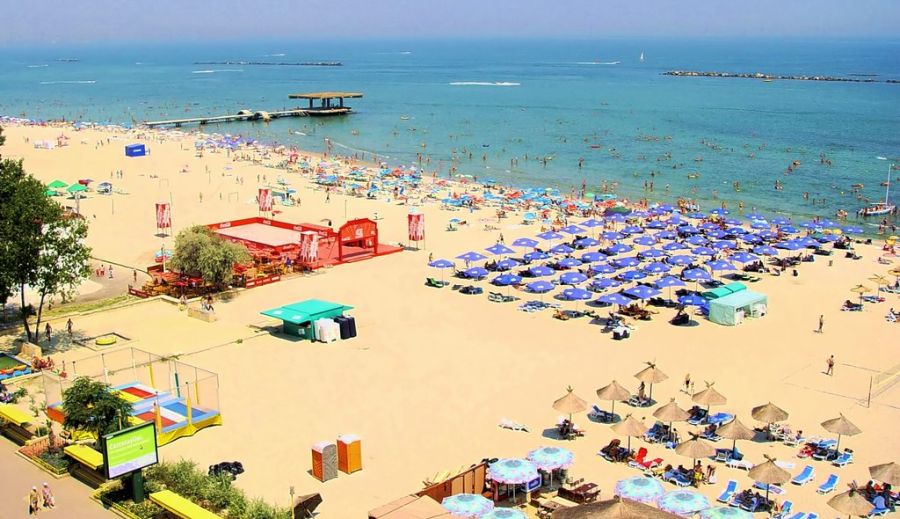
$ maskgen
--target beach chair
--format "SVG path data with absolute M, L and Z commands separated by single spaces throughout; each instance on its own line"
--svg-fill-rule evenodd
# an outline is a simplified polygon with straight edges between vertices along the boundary
M 766 484 L 756 481 L 753 486 L 753 487 L 763 491 L 767 491 L 771 494 L 776 495 L 782 495 L 787 492 L 780 486 L 775 484 Z
M 809 512 L 811 513 L 808 513 L 805 519 L 818 519 L 818 514 L 813 512 Z
M 773 519 L 784 519 L 788 517 L 792 510 L 793 506 L 792 501 L 784 501 L 782 504 L 781 511 L 772 515 Z
M 748 471 L 753 468 L 754 464 L 751 462 L 744 460 L 730 459 L 726 464 L 728 467 L 733 468 L 746 470 Z
M 797 512 L 797 513 L 789 517 L 785 516 L 781 516 L 787 519 L 807 519 L 806 514 L 802 512 Z
M 632 460 L 629 461 L 628 464 L 631 467 L 638 468 L 642 468 L 642 464 L 648 452 L 645 447 L 640 447 L 637 453 Z
M 604 423 L 609 423 L 615 420 L 615 416 L 611 413 L 601 409 L 596 405 L 593 405 L 591 410 L 588 414 L 588 418 L 597 421 Z
M 850 463 L 852 463 L 853 459 L 853 451 L 846 451 L 841 453 L 839 457 L 832 462 L 832 464 L 838 467 L 843 467 Z
M 716 442 L 720 440 L 721 440 L 721 436 L 718 435 L 713 432 L 714 433 L 709 433 L 706 431 L 700 434 L 700 438 L 701 437 L 710 441 Z
M 528 428 L 524 425 L 506 418 L 502 418 L 499 424 L 498 423 L 499 427 L 506 429 L 517 431 L 529 432 Z
M 803 471 L 792 479 L 791 482 L 796 485 L 803 485 L 810 482 L 814 477 L 814 469 L 810 464 L 804 467 Z
M 826 494 L 831 492 L 835 490 L 839 477 L 835 474 L 831 474 L 824 483 L 823 483 L 818 487 L 817 492 L 821 494 Z
M 445 285 L 445 283 L 441 281 L 434 278 L 428 277 L 425 284 L 430 287 L 437 288 L 443 288 Z
M 728 503 L 731 499 L 737 489 L 738 484 L 736 480 L 729 480 L 723 492 L 719 496 L 716 500 L 722 503 Z
M 873 510 L 869 513 L 867 517 L 871 518 L 872 517 L 884 516 L 890 512 L 890 509 L 885 507 L 886 508 L 873 508 Z

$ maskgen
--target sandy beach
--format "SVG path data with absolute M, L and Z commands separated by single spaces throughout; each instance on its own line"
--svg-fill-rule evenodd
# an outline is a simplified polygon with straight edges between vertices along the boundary
M 675 310 L 665 309 L 650 322 L 640 322 L 629 340 L 616 342 L 586 319 L 555 320 L 550 311 L 523 313 L 516 306 L 423 285 L 425 278 L 441 274 L 427 265 L 428 257 L 452 259 L 461 253 L 494 245 L 501 231 L 507 241 L 540 233 L 539 224 L 524 225 L 520 214 L 498 222 L 492 209 L 448 213 L 432 202 L 418 208 L 426 217 L 424 248 L 338 266 L 246 291 L 216 305 L 217 323 L 190 319 L 174 305 L 158 299 L 75 319 L 76 330 L 90 336 L 114 332 L 132 338 L 128 345 L 163 355 L 180 354 L 183 360 L 217 373 L 223 424 L 165 446 L 160 451 L 164 459 L 190 458 L 202 466 L 239 459 L 247 470 L 236 482 L 250 494 L 286 506 L 290 485 L 300 494 L 322 492 L 322 517 L 357 518 L 376 506 L 421 489 L 423 478 L 493 457 L 521 457 L 542 444 L 562 446 L 576 452 L 571 474 L 600 484 L 603 498 L 610 497 L 616 481 L 640 473 L 622 464 L 611 464 L 596 455 L 617 434 L 582 414 L 573 419 L 587 434 L 571 442 L 556 439 L 552 431 L 559 415 L 550 405 L 570 386 L 585 400 L 610 408 L 593 393 L 615 379 L 635 393 L 639 382 L 632 376 L 652 360 L 671 378 L 653 387 L 653 398 L 665 404 L 672 396 L 684 409 L 693 405 L 680 384 L 688 372 L 700 391 L 709 380 L 729 401 L 718 409 L 732 413 L 748 426 L 759 425 L 750 417 L 750 408 L 772 401 L 790 413 L 789 425 L 811 436 L 831 436 L 818 424 L 843 413 L 864 431 L 841 442 L 855 451 L 855 461 L 844 469 L 795 457 L 799 449 L 776 443 L 738 442 L 747 459 L 759 464 L 765 454 L 793 464 L 792 475 L 811 463 L 816 469 L 815 484 L 786 487 L 796 510 L 834 515 L 816 488 L 831 473 L 840 474 L 839 490 L 851 481 L 868 481 L 868 466 L 900 459 L 900 440 L 893 427 L 900 419 L 898 324 L 884 321 L 889 308 L 900 308 L 896 293 L 860 312 L 840 312 L 841 302 L 855 297 L 850 288 L 892 268 L 876 262 L 881 245 L 856 245 L 862 260 L 845 259 L 841 253 L 800 266 L 799 276 L 764 277 L 752 288 L 768 295 L 768 315 L 731 328 L 700 319 L 699 327 L 677 328 L 666 323 Z M 117 276 L 130 277 L 133 269 L 146 269 L 161 246 L 170 248 L 179 229 L 257 215 L 256 186 L 283 176 L 296 190 L 300 205 L 279 208 L 278 221 L 319 223 L 377 216 L 382 243 L 407 243 L 407 204 L 333 194 L 327 203 L 325 191 L 300 176 L 267 166 L 281 158 L 235 162 L 223 152 L 195 155 L 192 136 L 157 138 L 150 133 L 7 125 L 3 157 L 24 158 L 26 170 L 47 184 L 54 179 L 108 181 L 128 193 L 101 196 L 92 191 L 79 207 L 90 224 L 89 244 L 98 263 L 115 263 Z M 274 323 L 258 311 L 312 297 L 351 305 L 360 329 L 357 339 L 329 344 L 294 341 L 261 329 Z M 310 475 L 310 445 L 351 432 L 363 438 L 363 471 L 321 484 Z M 718 484 L 699 488 L 712 502 L 730 478 L 746 489 L 752 484 L 745 471 L 719 465 Z M 154 202 L 172 203 L 172 237 L 155 237 Z M 692 461 L 656 444 L 647 446 L 651 454 L 677 466 Z M 124 158 L 123 145 L 143 141 L 152 149 L 148 157 Z M 616 410 L 653 424 L 652 409 L 616 404 Z M 62 132 L 70 145 L 49 150 L 34 149 L 32 141 L 54 140 Z M 56 355 L 57 362 L 95 355 L 94 351 L 78 347 Z M 528 425 L 530 432 L 514 432 L 497 427 L 503 417 Z M 453 233 L 444 230 L 451 217 L 470 222 Z M 836 358 L 834 377 L 823 374 L 830 354 Z M 867 405 L 871 377 L 880 381 Z M 815 333 L 820 313 L 825 318 L 824 333 Z M 697 429 L 680 423 L 681 434 Z M 500 230 L 484 231 L 487 222 Z

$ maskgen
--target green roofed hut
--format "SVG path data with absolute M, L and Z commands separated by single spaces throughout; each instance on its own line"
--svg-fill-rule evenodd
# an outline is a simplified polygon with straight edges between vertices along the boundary
M 260 314 L 283 321 L 283 333 L 310 340 L 316 339 L 312 323 L 319 319 L 331 319 L 342 316 L 345 311 L 353 309 L 351 306 L 315 299 L 311 299 L 262 311 Z
M 747 286 L 739 282 L 733 282 L 721 286 L 711 290 L 706 291 L 701 294 L 702 297 L 708 300 L 712 300 L 727 296 L 742 291 L 747 290 Z
M 767 311 L 767 295 L 744 289 L 709 301 L 709 320 L 718 324 L 733 326 L 739 324 L 747 317 L 763 317 Z

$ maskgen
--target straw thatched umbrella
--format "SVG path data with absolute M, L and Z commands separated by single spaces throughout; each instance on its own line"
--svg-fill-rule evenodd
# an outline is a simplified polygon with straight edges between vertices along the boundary
M 900 465 L 894 462 L 890 462 L 888 463 L 882 464 L 869 467 L 870 476 L 876 480 L 893 485 L 900 485 Z
M 887 286 L 891 283 L 887 278 L 881 275 L 876 274 L 872 277 L 868 279 L 873 282 L 874 282 L 878 285 L 877 290 L 880 295 L 882 285 Z
M 841 436 L 844 435 L 851 436 L 859 434 L 863 431 L 857 427 L 857 426 L 848 420 L 841 413 L 838 418 L 831 419 L 826 421 L 821 424 L 825 430 L 833 433 L 838 434 L 838 442 L 835 451 L 839 451 Z
M 610 384 L 597 390 L 596 393 L 600 400 L 608 400 L 612 401 L 612 408 L 611 413 L 614 418 L 614 406 L 616 401 L 623 401 L 628 399 L 631 395 L 629 391 L 618 383 L 615 379 Z
M 682 409 L 675 403 L 675 399 L 673 397 L 670 402 L 660 407 L 653 412 L 653 416 L 669 424 L 669 435 L 672 436 L 672 423 L 675 422 L 685 421 L 690 417 L 690 413 Z
M 873 504 L 866 499 L 857 489 L 854 484 L 849 490 L 833 497 L 826 503 L 832 508 L 842 513 L 848 514 L 848 519 L 852 516 L 867 516 L 874 508 Z
M 670 377 L 656 367 L 655 362 L 646 361 L 647 367 L 635 374 L 635 378 L 650 385 L 649 390 L 649 398 L 652 403 L 652 394 L 653 384 L 667 380 Z
M 850 289 L 851 292 L 858 293 L 860 296 L 860 304 L 862 304 L 863 300 L 862 301 L 863 294 L 871 291 L 871 289 L 863 285 L 860 284 Z
M 552 515 L 552 519 L 681 519 L 679 516 L 639 502 L 621 498 L 617 496 L 610 500 L 576 506 L 557 510 Z
M 755 432 L 743 424 L 735 416 L 735 419 L 727 424 L 718 428 L 716 434 L 724 438 L 733 440 L 733 446 L 732 451 L 734 452 L 736 448 L 736 440 L 752 440 L 755 436 Z
M 636 419 L 629 413 L 624 420 L 612 426 L 612 430 L 620 434 L 626 435 L 628 438 L 628 452 L 630 452 L 630 438 L 643 436 L 648 430 L 644 423 Z
M 572 414 L 585 411 L 588 407 L 588 403 L 573 392 L 573 389 L 570 385 L 567 389 L 567 394 L 553 402 L 553 409 L 569 415 L 570 422 Z
M 715 448 L 707 442 L 703 441 L 696 435 L 692 434 L 692 439 L 681 443 L 675 449 L 676 453 L 693 459 L 694 461 L 692 467 L 695 465 L 698 458 L 705 458 L 715 456 L 716 452 Z
M 753 467 L 749 472 L 749 477 L 756 481 L 766 484 L 766 499 L 768 502 L 769 490 L 768 485 L 780 485 L 785 483 L 791 479 L 791 474 L 776 464 L 776 460 L 766 455 L 763 456 L 768 460 L 766 462 Z
M 767 430 L 769 429 L 771 424 L 786 420 L 789 416 L 787 412 L 770 402 L 766 404 L 755 407 L 751 410 L 751 414 L 754 419 L 767 424 Z
M 692 397 L 692 401 L 698 404 L 707 406 L 707 415 L 710 407 L 714 405 L 723 405 L 727 403 L 726 397 L 720 393 L 713 387 L 716 382 L 705 382 L 706 386 L 706 389 L 693 395 Z

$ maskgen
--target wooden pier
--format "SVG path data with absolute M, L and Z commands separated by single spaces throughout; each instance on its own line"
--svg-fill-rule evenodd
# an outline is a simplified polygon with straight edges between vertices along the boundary
M 147 127 L 171 126 L 178 127 L 191 124 L 205 125 L 210 124 L 250 121 L 264 121 L 285 117 L 301 117 L 346 115 L 352 111 L 351 107 L 345 106 L 344 99 L 364 97 L 361 93 L 349 92 L 317 92 L 302 94 L 290 94 L 289 99 L 305 99 L 309 101 L 309 106 L 305 108 L 297 108 L 267 111 L 241 110 L 235 114 L 230 114 L 215 116 L 204 116 L 144 122 L 143 125 Z M 314 106 L 314 101 L 319 101 L 319 106 Z

